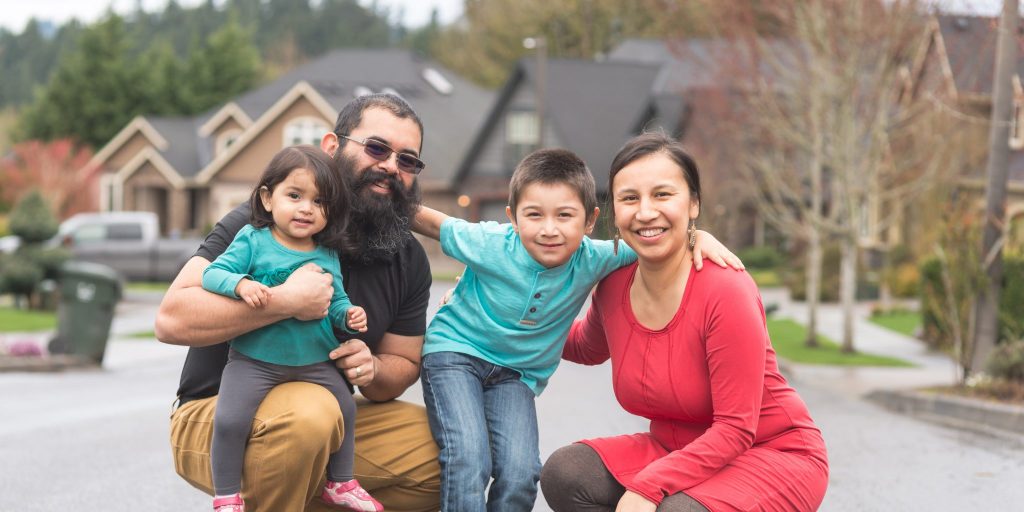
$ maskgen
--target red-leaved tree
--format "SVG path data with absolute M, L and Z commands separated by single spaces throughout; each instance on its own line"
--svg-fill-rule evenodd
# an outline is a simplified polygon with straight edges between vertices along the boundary
M 61 139 L 50 142 L 31 140 L 20 143 L 14 146 L 9 156 L 0 161 L 0 195 L 7 204 L 14 204 L 23 195 L 34 189 L 40 190 L 58 218 L 63 219 L 76 213 L 98 210 L 100 167 L 89 164 L 93 152 L 86 147 L 77 146 L 71 139 Z

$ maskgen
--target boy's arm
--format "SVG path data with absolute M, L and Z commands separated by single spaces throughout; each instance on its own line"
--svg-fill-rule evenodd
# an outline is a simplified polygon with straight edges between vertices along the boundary
M 745 267 L 740 259 L 734 254 L 723 244 L 708 232 L 696 229 L 695 244 L 693 249 L 694 265 L 699 272 L 702 268 L 704 259 L 710 259 L 711 261 L 724 268 L 729 267 L 742 271 Z
M 411 225 L 411 229 L 415 232 L 419 234 L 436 240 L 440 240 L 440 231 L 441 225 L 449 216 L 441 212 L 421 205 Z

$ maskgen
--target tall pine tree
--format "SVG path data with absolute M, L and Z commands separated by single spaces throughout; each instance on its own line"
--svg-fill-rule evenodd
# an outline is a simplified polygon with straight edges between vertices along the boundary
M 111 12 L 104 20 L 89 28 L 83 33 L 75 51 L 63 58 L 45 88 L 23 114 L 20 121 L 19 134 L 21 138 L 52 140 L 57 138 L 70 137 L 97 148 L 107 141 L 141 110 L 145 100 L 140 85 L 142 74 L 127 58 L 128 47 L 123 20 Z

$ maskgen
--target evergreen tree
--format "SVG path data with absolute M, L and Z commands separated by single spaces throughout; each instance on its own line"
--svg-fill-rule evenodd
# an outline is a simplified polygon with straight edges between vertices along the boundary
M 65 137 L 70 137 L 94 147 L 102 146 L 133 117 L 139 113 L 146 100 L 140 86 L 142 72 L 127 60 L 127 44 L 123 20 L 112 12 L 102 21 L 84 31 L 75 51 L 63 59 L 46 87 L 24 113 L 20 121 L 19 137 L 49 140 Z
M 193 50 L 187 63 L 188 89 L 194 112 L 201 112 L 213 107 L 249 89 L 256 84 L 260 74 L 260 58 L 248 32 L 239 25 L 236 20 L 231 19 L 228 23 L 211 35 L 206 44 Z
M 158 41 L 141 55 L 139 64 L 146 72 L 144 90 L 146 100 L 143 111 L 147 114 L 170 116 L 190 114 L 197 111 L 195 99 L 191 95 L 191 88 L 185 63 L 177 56 L 170 41 Z

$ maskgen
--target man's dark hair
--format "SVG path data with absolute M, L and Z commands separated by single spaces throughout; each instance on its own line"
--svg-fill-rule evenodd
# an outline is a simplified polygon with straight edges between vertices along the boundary
M 593 175 L 581 158 L 569 150 L 557 148 L 549 148 L 535 151 L 527 156 L 517 165 L 510 182 L 509 206 L 514 214 L 521 195 L 527 186 L 534 183 L 540 183 L 548 185 L 564 184 L 570 187 L 578 194 L 583 206 L 586 220 L 590 220 L 597 205 L 596 187 Z
M 270 193 L 296 169 L 306 169 L 313 175 L 321 202 L 326 224 L 323 230 L 312 237 L 317 244 L 341 253 L 352 248 L 345 231 L 349 222 L 351 201 L 349 186 L 342 173 L 351 173 L 350 169 L 339 170 L 336 166 L 336 161 L 325 153 L 320 148 L 308 145 L 298 145 L 284 148 L 273 157 L 261 176 L 250 198 L 251 215 L 250 222 L 254 227 L 262 228 L 274 225 L 273 215 L 264 207 L 260 193 L 264 187 Z M 344 164 L 352 165 L 344 160 L 336 160 Z
M 370 108 L 378 108 L 386 110 L 400 119 L 412 119 L 416 124 L 420 132 L 421 140 L 421 146 L 417 151 L 422 151 L 422 141 L 424 133 L 422 121 L 409 104 L 403 99 L 395 94 L 385 93 L 379 93 L 359 96 L 344 106 L 338 116 L 334 129 L 336 135 L 348 135 L 361 123 L 363 112 Z M 339 147 L 343 148 L 348 141 L 344 139 L 339 139 Z

